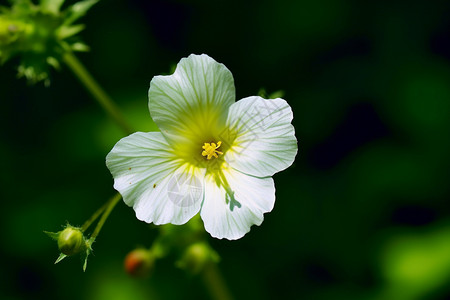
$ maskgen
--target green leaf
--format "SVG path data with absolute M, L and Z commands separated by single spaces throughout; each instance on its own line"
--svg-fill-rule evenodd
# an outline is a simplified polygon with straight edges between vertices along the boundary
M 46 60 L 48 64 L 58 70 L 60 70 L 60 64 L 58 60 L 54 57 L 47 57 L 47 59 Z
M 57 15 L 60 11 L 60 9 L 65 0 L 40 0 L 40 6 L 43 12 L 49 12 L 55 15 Z
M 58 28 L 56 34 L 58 37 L 58 38 L 62 40 L 74 35 L 82 31 L 85 27 L 85 25 L 83 24 L 77 24 L 79 25 L 65 26 L 64 25 Z
M 71 49 L 74 51 L 82 52 L 86 52 L 90 50 L 90 47 L 85 44 L 80 42 L 76 42 L 71 45 Z
M 69 25 L 71 24 L 86 14 L 89 9 L 100 0 L 84 0 L 86 1 L 81 1 L 76 3 L 68 8 L 66 11 L 67 15 L 64 22 L 65 25 Z

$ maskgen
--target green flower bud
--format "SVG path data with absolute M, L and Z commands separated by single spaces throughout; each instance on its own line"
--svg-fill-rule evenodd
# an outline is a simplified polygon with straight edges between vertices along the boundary
M 207 263 L 214 262 L 218 262 L 219 258 L 218 254 L 207 244 L 203 242 L 199 242 L 191 245 L 186 249 L 181 259 L 177 262 L 177 266 L 190 272 L 193 274 L 199 273 L 204 267 Z
M 95 240 L 95 237 L 86 238 L 80 228 L 72 226 L 68 223 L 65 228 L 61 231 L 57 232 L 50 232 L 44 231 L 48 236 L 57 241 L 58 247 L 61 252 L 58 258 L 56 259 L 55 264 L 60 262 L 67 257 L 80 253 L 82 255 L 84 262 L 83 267 L 83 271 L 85 271 L 87 266 L 87 261 L 88 257 L 92 251 L 92 247 L 91 247 Z
M 124 263 L 125 271 L 130 275 L 134 277 L 147 277 L 154 267 L 155 257 L 152 251 L 144 248 L 138 248 L 128 253 L 125 259 Z
M 67 224 L 65 228 L 61 231 L 55 233 L 51 232 L 44 231 L 48 236 L 57 241 L 58 247 L 62 254 L 60 258 L 57 262 L 63 259 L 64 257 L 74 255 L 86 250 L 90 250 L 90 243 L 84 236 L 80 228 L 75 227 Z
M 79 228 L 69 226 L 60 232 L 57 241 L 59 250 L 64 254 L 69 256 L 80 253 L 86 249 L 86 241 L 82 233 Z

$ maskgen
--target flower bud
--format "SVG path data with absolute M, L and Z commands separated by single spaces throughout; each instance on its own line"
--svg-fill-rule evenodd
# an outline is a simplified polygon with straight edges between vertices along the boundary
M 86 50 L 87 46 L 80 42 L 76 35 L 84 29 L 84 24 L 74 24 L 99 0 L 87 0 L 79 1 L 61 11 L 64 0 L 41 0 L 38 5 L 29 0 L 25 1 L 12 1 L 12 7 L 0 7 L 0 65 L 15 56 L 20 56 L 20 63 L 18 67 L 18 77 L 26 77 L 32 84 L 41 81 L 49 85 L 49 75 L 50 67 L 58 66 L 63 59 L 65 53 L 72 51 Z
M 86 250 L 86 241 L 80 229 L 69 225 L 63 230 L 59 233 L 57 241 L 59 250 L 64 254 L 69 256 L 80 253 L 82 251 Z
M 138 248 L 130 252 L 129 252 L 125 258 L 124 264 L 125 270 L 128 274 L 134 277 L 147 277 L 152 270 L 154 266 L 155 257 L 153 253 L 149 250 L 144 248 Z
M 194 274 L 199 273 L 207 263 L 211 262 L 215 262 L 219 260 L 218 254 L 207 244 L 202 242 L 198 242 L 200 243 L 195 243 L 189 246 L 185 251 L 181 259 L 177 262 L 177 266 L 186 270 Z

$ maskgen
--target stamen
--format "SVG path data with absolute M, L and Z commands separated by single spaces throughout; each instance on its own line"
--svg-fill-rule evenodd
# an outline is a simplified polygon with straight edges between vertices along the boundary
M 223 152 L 217 150 L 221 145 L 221 141 L 219 141 L 218 140 L 217 145 L 214 143 L 203 143 L 205 144 L 201 147 L 205 150 L 202 151 L 202 155 L 207 157 L 208 161 L 209 160 L 213 157 L 218 158 L 218 154 L 222 156 Z

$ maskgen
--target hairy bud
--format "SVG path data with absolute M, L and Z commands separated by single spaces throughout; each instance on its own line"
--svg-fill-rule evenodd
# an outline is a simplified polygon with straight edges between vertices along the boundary
M 59 250 L 64 254 L 69 256 L 80 253 L 86 249 L 86 241 L 82 233 L 79 228 L 69 226 L 60 232 L 57 241 Z

